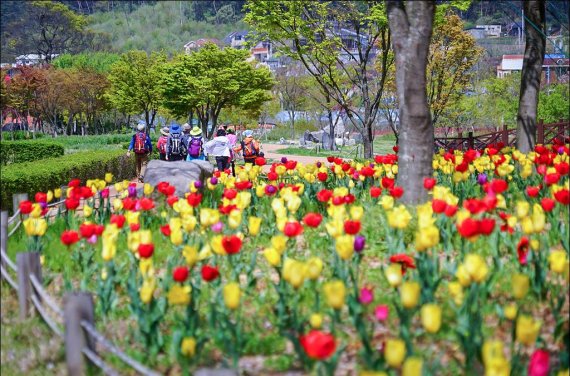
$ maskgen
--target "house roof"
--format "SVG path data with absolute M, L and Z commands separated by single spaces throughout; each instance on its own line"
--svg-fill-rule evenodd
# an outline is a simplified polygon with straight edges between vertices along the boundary
M 238 36 L 247 37 L 248 33 L 248 31 L 246 30 L 243 30 L 239 31 L 234 31 L 228 34 L 223 40 L 223 42 L 227 44 L 231 44 L 232 39 L 236 36 Z

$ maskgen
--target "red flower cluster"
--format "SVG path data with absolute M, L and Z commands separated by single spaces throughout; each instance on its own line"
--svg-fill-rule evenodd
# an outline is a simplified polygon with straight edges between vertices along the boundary
M 64 231 L 61 235 L 60 239 L 62 243 L 68 247 L 77 242 L 80 240 L 79 233 L 75 231 L 71 230 L 67 230 L 69 231 Z
M 201 269 L 201 274 L 203 279 L 208 282 L 215 280 L 219 275 L 219 271 L 217 267 L 213 267 L 208 265 L 203 265 Z
M 300 337 L 300 343 L 307 354 L 310 358 L 319 360 L 323 360 L 328 358 L 335 352 L 336 346 L 334 337 L 330 334 L 315 330 L 313 330 L 306 335 Z
M 173 273 L 173 277 L 174 281 L 182 283 L 183 282 L 187 279 L 189 275 L 189 271 L 188 267 L 184 266 L 180 266 L 182 267 L 178 267 L 174 268 Z
M 242 239 L 235 235 L 230 235 L 232 236 L 224 236 L 222 239 L 222 245 L 227 254 L 235 254 L 239 252 L 241 248 L 242 244 Z
M 308 213 L 304 216 L 303 221 L 307 226 L 315 228 L 319 226 L 322 221 L 323 218 L 321 214 L 317 213 Z
M 284 234 L 288 237 L 295 237 L 299 235 L 303 232 L 303 227 L 299 222 L 295 221 L 290 221 L 292 222 L 286 222 L 286 223 L 283 230 Z
M 489 235 L 493 232 L 495 225 L 495 220 L 490 218 L 482 218 L 481 220 L 477 220 L 472 218 L 466 218 L 461 224 L 457 225 L 457 229 L 461 236 L 465 238 L 469 238 L 474 237 L 478 235 Z
M 173 195 L 175 192 L 175 187 L 170 185 L 168 182 L 159 182 L 156 187 L 157 191 L 168 197 L 169 196 Z

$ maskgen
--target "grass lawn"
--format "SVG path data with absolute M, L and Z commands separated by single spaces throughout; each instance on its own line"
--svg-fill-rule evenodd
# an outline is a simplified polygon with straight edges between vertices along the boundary
M 358 156 L 362 157 L 362 145 L 356 146 L 345 146 L 337 151 L 331 151 L 316 147 L 310 148 L 305 148 L 293 146 L 278 150 L 279 154 L 306 156 L 318 156 L 323 157 L 332 155 L 344 158 L 354 158 Z M 374 141 L 374 154 L 384 154 L 393 153 L 392 147 L 395 145 L 395 137 L 392 133 L 387 135 L 379 136 Z

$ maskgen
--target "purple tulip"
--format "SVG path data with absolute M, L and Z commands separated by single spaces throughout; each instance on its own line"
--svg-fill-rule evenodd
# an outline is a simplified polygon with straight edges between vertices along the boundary
M 219 221 L 211 226 L 211 230 L 216 233 L 218 233 L 222 231 L 224 226 L 223 222 Z
M 202 187 L 203 186 L 201 181 L 195 181 L 194 183 L 194 187 L 197 189 L 201 189 Z
M 42 210 L 46 208 L 47 207 L 47 203 L 45 202 L 39 202 L 39 204 L 42 209 Z
M 285 164 L 286 162 L 287 164 L 288 159 L 286 157 L 282 157 L 281 159 L 281 163 Z
M 375 163 L 370 163 L 369 166 L 370 168 L 374 168 L 375 167 Z
M 213 185 L 217 185 L 218 181 L 219 180 L 215 177 L 213 177 L 210 179 L 210 183 Z
M 487 181 L 487 175 L 484 173 L 480 173 L 477 178 L 477 180 L 478 184 L 482 185 L 486 183 Z
M 274 185 L 267 185 L 265 188 L 266 193 L 270 195 L 276 193 L 277 189 Z
M 319 168 L 323 165 L 322 164 L 320 161 L 316 163 L 317 168 Z
M 93 244 L 95 244 L 97 242 L 98 238 L 96 234 L 93 234 L 92 236 L 87 239 L 88 243 Z
M 129 186 L 128 189 L 128 193 L 129 197 L 136 197 L 137 195 L 137 190 L 136 186 Z
M 561 145 L 558 149 L 558 154 L 560 154 L 560 155 L 564 154 L 564 147 L 562 146 Z
M 364 249 L 365 245 L 365 237 L 361 235 L 357 235 L 354 240 L 354 248 L 355 252 L 360 253 Z

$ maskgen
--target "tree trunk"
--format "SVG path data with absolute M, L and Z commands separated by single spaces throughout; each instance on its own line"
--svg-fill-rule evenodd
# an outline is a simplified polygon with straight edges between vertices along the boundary
M 432 166 L 434 143 L 434 132 L 427 100 L 426 89 L 426 67 L 435 9 L 435 1 L 427 1 L 407 2 L 405 6 L 402 1 L 388 1 L 387 8 L 390 28 L 395 55 L 397 92 L 399 101 L 400 123 L 398 166 L 397 184 L 405 190 L 401 201 L 406 204 L 417 204 L 427 199 L 427 192 L 423 187 L 422 181 L 424 177 L 431 177 L 433 171 Z
M 365 134 L 363 135 L 364 157 L 365 158 L 369 158 L 369 159 L 373 158 L 373 142 L 374 138 L 373 131 L 373 127 L 372 120 L 368 119 L 364 129 L 363 130 Z
M 543 62 L 545 50 L 545 2 L 538 0 L 528 0 L 523 2 L 524 6 L 524 16 L 528 19 L 530 24 L 527 28 L 526 41 L 521 80 L 519 103 L 519 107 L 517 117 L 517 147 L 521 152 L 527 153 L 533 150 L 536 140 L 536 124 L 538 100 Z

